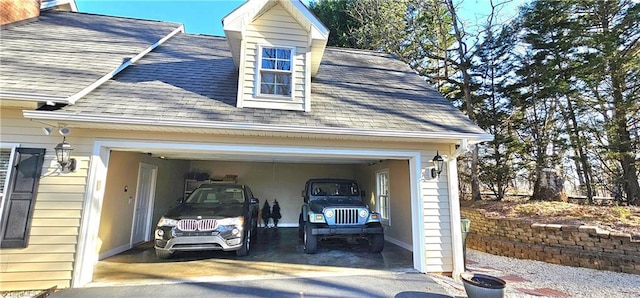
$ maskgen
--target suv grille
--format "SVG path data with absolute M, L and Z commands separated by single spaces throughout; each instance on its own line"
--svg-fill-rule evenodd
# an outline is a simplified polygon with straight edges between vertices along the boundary
M 179 230 L 184 231 L 213 231 L 216 227 L 216 223 L 215 219 L 204 219 L 200 220 L 192 219 L 184 219 L 179 221 L 177 226 Z
M 336 209 L 335 210 L 335 224 L 342 225 L 354 224 L 358 224 L 358 213 L 359 209 L 355 208 L 338 208 Z

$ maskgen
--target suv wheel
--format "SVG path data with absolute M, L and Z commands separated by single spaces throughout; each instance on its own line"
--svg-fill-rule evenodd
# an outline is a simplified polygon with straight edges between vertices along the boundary
M 384 244 L 384 234 L 374 234 L 370 236 L 369 237 L 369 245 L 370 243 L 369 251 L 372 253 L 379 253 L 383 250 Z
M 170 259 L 173 255 L 173 253 L 168 251 L 164 250 L 155 249 L 156 256 L 161 259 Z
M 248 255 L 249 254 L 251 238 L 251 230 L 248 230 L 243 242 L 242 246 L 237 250 L 236 251 L 236 255 L 239 257 L 243 257 Z
M 251 241 L 253 241 L 255 243 L 257 241 L 258 231 L 258 226 L 257 221 L 256 219 L 253 225 L 252 224 L 252 229 L 250 233 L 251 233 Z
M 312 230 L 313 226 L 311 224 L 307 224 L 305 225 L 304 236 L 304 249 L 305 253 L 310 254 L 315 254 L 317 250 L 317 237 L 316 235 L 312 235 Z

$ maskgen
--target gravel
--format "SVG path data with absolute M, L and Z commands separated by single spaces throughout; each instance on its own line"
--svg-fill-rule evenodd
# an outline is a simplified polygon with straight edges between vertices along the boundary
M 467 260 L 477 263 L 468 262 L 467 271 L 485 274 L 497 277 L 512 276 L 517 276 L 527 280 L 522 282 L 508 281 L 505 292 L 505 297 L 541 297 L 523 293 L 519 289 L 534 289 L 549 288 L 563 293 L 567 296 L 558 295 L 561 297 L 640 297 L 640 275 L 621 273 L 576 267 L 565 266 L 530 260 L 526 260 L 492 255 L 467 248 Z M 430 274 L 432 278 L 446 289 L 453 296 L 466 296 L 462 282 L 456 281 L 449 277 Z

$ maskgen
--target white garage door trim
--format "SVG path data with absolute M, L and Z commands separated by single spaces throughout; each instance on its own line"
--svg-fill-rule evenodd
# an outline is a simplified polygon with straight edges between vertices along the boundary
M 314 157 L 325 157 L 390 159 L 396 159 L 409 160 L 410 169 L 411 202 L 413 233 L 413 256 L 414 268 L 421 272 L 425 272 L 425 259 L 423 223 L 423 214 L 420 190 L 418 186 L 418 181 L 421 174 L 418 165 L 420 165 L 420 151 L 387 150 L 291 146 L 273 146 L 246 144 L 182 143 L 140 142 L 121 140 L 99 140 L 94 143 L 87 192 L 84 200 L 82 220 L 79 236 L 72 283 L 72 287 L 80 287 L 92 281 L 94 266 L 98 260 L 98 253 L 95 248 L 100 220 L 108 164 L 111 150 L 135 150 L 164 149 L 216 153 L 232 152 L 246 155 L 265 154 L 285 156 Z

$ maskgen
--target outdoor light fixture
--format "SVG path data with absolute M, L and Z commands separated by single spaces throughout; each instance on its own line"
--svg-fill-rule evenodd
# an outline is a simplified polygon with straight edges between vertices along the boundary
M 71 157 L 71 153 L 74 149 L 70 144 L 66 142 L 66 136 L 63 136 L 63 142 L 56 145 L 56 147 L 54 148 L 58 164 L 60 165 L 62 172 L 67 168 L 69 172 L 75 171 L 76 165 L 76 160 Z
M 442 157 L 443 156 L 440 156 L 438 150 L 436 156 L 434 156 L 433 160 L 434 166 L 431 171 L 431 175 L 434 179 L 438 177 L 442 171 L 444 165 L 444 161 Z

